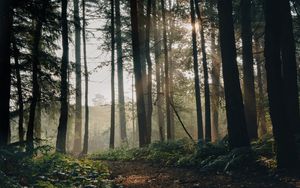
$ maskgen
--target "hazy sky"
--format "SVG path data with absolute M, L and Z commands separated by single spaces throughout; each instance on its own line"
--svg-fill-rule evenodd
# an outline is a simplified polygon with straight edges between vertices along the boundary
M 97 31 L 96 33 L 94 28 L 102 27 L 97 23 L 101 23 L 101 20 L 95 20 L 93 23 L 89 24 L 88 29 L 89 30 L 93 31 L 94 36 L 88 35 L 87 46 L 87 54 L 88 68 L 90 73 L 89 82 L 89 105 L 93 105 L 93 99 L 99 94 L 104 96 L 105 101 L 109 103 L 111 100 L 111 66 L 104 66 L 95 70 L 97 66 L 101 65 L 101 62 L 110 61 L 111 52 L 107 52 L 99 49 L 101 42 L 99 39 L 101 32 Z M 132 94 L 132 82 L 131 75 L 124 71 L 124 86 L 125 98 L 131 98 Z M 70 49 L 69 53 L 70 57 L 70 61 L 75 62 L 75 53 L 74 44 L 70 44 Z M 117 74 L 115 74 L 115 82 L 116 102 L 117 100 L 117 78 Z M 85 86 L 84 85 L 84 75 L 82 75 L 82 91 L 84 95 Z M 71 82 L 75 84 L 75 74 L 73 73 L 71 78 Z M 82 66 L 82 72 L 84 71 L 83 60 L 83 51 L 81 54 L 82 58 L 81 60 Z M 74 38 L 74 36 L 71 37 Z M 117 69 L 116 65 L 115 66 Z

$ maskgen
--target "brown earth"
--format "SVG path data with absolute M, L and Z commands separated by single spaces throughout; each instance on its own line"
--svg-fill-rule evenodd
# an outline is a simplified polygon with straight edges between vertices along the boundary
M 201 172 L 195 169 L 181 168 L 158 166 L 160 165 L 139 161 L 126 162 L 116 161 L 106 161 L 111 170 L 111 178 L 118 187 L 139 188 L 265 188 L 269 187 L 280 188 L 285 188 L 300 187 L 300 179 L 290 176 L 277 175 L 279 173 L 269 173 L 266 171 L 261 170 L 242 172 L 243 171 L 232 173 Z

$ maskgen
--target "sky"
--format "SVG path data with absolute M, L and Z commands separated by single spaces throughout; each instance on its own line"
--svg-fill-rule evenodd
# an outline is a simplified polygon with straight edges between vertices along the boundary
M 93 100 L 96 96 L 100 94 L 104 97 L 104 103 L 110 103 L 111 99 L 111 66 L 103 66 L 100 68 L 96 68 L 103 62 L 110 61 L 111 53 L 110 51 L 104 51 L 98 48 L 104 42 L 100 40 L 101 32 L 99 31 L 95 32 L 95 29 L 97 29 L 100 27 L 98 23 L 102 22 L 101 21 L 100 19 L 94 21 L 88 25 L 87 30 L 93 31 L 93 36 L 88 34 L 87 41 L 87 55 L 88 69 L 90 73 L 89 82 L 89 104 L 91 107 L 94 103 Z M 125 100 L 132 100 L 132 75 L 130 75 L 124 70 L 124 88 Z M 75 62 L 75 48 L 74 43 L 70 43 L 69 50 L 70 61 Z M 71 83 L 75 89 L 75 73 L 73 73 L 70 79 Z M 115 82 L 116 102 L 117 100 L 117 91 L 118 93 L 117 86 L 117 74 L 115 74 Z M 82 75 L 82 93 L 84 94 L 85 85 L 84 75 Z M 82 73 L 84 71 L 83 60 L 83 51 L 81 54 Z M 83 103 L 84 101 L 84 95 L 83 97 Z M 83 48 L 82 41 L 81 43 Z M 74 36 L 71 37 L 74 38 Z

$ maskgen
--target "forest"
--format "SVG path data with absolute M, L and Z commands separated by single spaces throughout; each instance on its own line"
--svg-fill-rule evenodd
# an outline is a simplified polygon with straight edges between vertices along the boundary
M 218 188 L 222 187 L 247 188 L 269 187 L 280 188 L 300 187 L 300 113 L 299 109 L 300 65 L 300 0 L 294 0 L 6 0 L 0 0 L 0 188 L 92 188 L 96 187 L 111 188 L 131 187 L 136 188 Z

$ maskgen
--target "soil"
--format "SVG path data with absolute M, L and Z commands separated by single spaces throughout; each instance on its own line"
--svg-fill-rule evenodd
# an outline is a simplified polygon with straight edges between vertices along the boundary
M 151 163 L 140 161 L 125 162 L 121 161 L 106 161 L 110 168 L 111 172 L 111 179 L 117 187 L 136 188 L 265 188 L 269 187 L 280 188 L 287 188 L 300 187 L 300 178 L 293 175 L 279 175 L 279 173 L 271 173 L 264 170 L 251 170 L 227 173 L 209 172 L 205 172 L 195 169 L 185 168 L 167 167 Z

